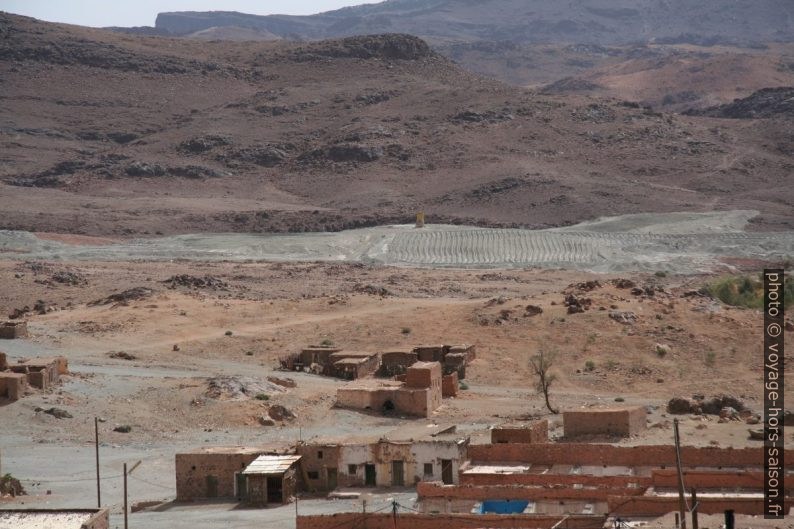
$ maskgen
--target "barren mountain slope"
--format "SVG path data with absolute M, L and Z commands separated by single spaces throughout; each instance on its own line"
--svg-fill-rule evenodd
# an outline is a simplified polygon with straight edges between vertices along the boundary
M 755 50 L 730 47 L 664 46 L 637 47 L 632 49 L 616 48 L 623 54 L 611 53 L 612 60 L 604 59 L 594 68 L 582 71 L 571 77 L 560 80 L 546 87 L 547 91 L 555 93 L 572 92 L 618 98 L 666 109 L 679 111 L 694 108 L 703 108 L 745 97 L 758 90 L 773 87 L 794 86 L 794 47 L 790 44 L 779 44 Z
M 416 210 L 426 210 L 431 221 L 539 227 L 568 224 L 598 216 L 636 212 L 740 208 L 760 210 L 757 228 L 792 228 L 792 188 L 787 182 L 794 164 L 778 133 L 789 128 L 785 120 L 772 127 L 767 122 L 663 115 L 617 101 L 574 96 L 547 96 L 479 78 L 430 51 L 424 41 L 405 35 L 363 37 L 305 44 L 282 42 L 236 43 L 130 36 L 0 14 L 0 181 L 0 228 L 125 235 L 206 231 L 319 230 L 410 220 Z
M 720 0 L 581 0 L 574 2 L 543 0 L 390 0 L 384 2 L 355 6 L 309 16 L 260 16 L 231 12 L 183 12 L 161 13 L 156 19 L 156 27 L 178 35 L 218 26 L 236 26 L 260 29 L 288 38 L 318 39 L 371 33 L 400 32 L 413 34 L 439 41 L 483 40 L 521 42 L 564 42 L 622 44 L 658 40 L 700 43 L 794 40 L 794 4 L 786 0 L 742 0 L 727 2 Z

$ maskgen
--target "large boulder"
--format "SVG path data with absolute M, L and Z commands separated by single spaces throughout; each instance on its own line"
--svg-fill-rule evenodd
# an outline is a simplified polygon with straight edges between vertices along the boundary
M 675 397 L 670 399 L 667 405 L 667 411 L 672 414 L 687 414 L 696 412 L 698 408 L 698 404 L 689 399 L 682 397 Z
M 719 415 L 724 408 L 732 408 L 737 411 L 741 411 L 745 409 L 744 403 L 737 398 L 729 395 L 722 394 L 713 397 L 702 402 L 701 407 L 703 413 L 713 415 Z

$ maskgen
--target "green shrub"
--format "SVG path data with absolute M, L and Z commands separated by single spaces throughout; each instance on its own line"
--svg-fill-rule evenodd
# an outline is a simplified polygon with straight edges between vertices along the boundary
M 663 271 L 658 271 L 654 274 L 656 277 L 663 278 L 667 277 L 667 272 Z
M 587 371 L 591 371 L 595 370 L 596 365 L 594 361 L 591 360 L 587 360 L 585 363 L 585 370 Z
M 763 309 L 763 279 L 746 276 L 727 276 L 715 280 L 703 287 L 701 291 L 729 305 L 757 309 Z M 784 308 L 788 308 L 794 301 L 794 280 L 790 277 L 786 277 L 784 283 Z
M 469 388 L 469 386 L 464 382 L 460 382 L 459 385 L 459 389 L 462 390 L 468 390 Z
M 616 402 L 625 402 L 625 399 L 622 397 L 617 397 L 613 400 Z
M 321 341 L 320 344 L 323 347 L 331 347 L 335 344 L 334 343 L 331 339 L 325 339 Z
M 403 327 L 401 330 L 401 332 L 402 334 L 407 335 L 411 333 L 412 332 L 410 328 L 406 327 Z
M 710 351 L 706 353 L 705 362 L 705 364 L 710 367 L 713 367 L 716 363 L 716 354 L 714 351 Z
M 269 400 L 269 395 L 262 393 L 258 394 L 255 397 L 256 400 L 265 401 Z

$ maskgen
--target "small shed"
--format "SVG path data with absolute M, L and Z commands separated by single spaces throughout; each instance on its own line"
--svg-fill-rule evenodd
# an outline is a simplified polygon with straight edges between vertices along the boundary
M 256 505 L 265 505 L 270 503 L 287 504 L 297 491 L 297 479 L 296 464 L 302 457 L 298 455 L 261 455 L 248 465 L 242 473 L 246 478 L 247 486 L 247 499 L 249 503 Z

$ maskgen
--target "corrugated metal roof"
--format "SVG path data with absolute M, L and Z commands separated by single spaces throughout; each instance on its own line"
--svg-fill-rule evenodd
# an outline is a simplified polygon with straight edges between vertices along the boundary
M 274 475 L 283 474 L 296 462 L 302 457 L 298 455 L 261 455 L 246 467 L 242 474 L 261 474 Z

